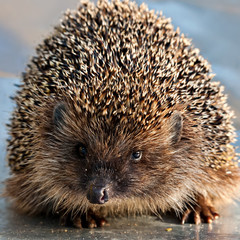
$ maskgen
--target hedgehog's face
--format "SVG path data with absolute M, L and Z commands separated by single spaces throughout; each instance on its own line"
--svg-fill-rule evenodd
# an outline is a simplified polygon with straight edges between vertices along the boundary
M 173 190 L 168 186 L 174 184 L 176 188 L 182 179 L 181 173 L 181 169 L 186 167 L 181 161 L 175 157 L 182 132 L 182 117 L 180 113 L 176 111 L 172 115 L 163 125 L 157 129 L 147 130 L 136 129 L 131 132 L 124 126 L 119 123 L 114 124 L 110 126 L 100 119 L 89 119 L 75 116 L 64 104 L 59 104 L 53 109 L 52 126 L 47 130 L 50 134 L 47 133 L 48 138 L 45 151 L 48 158 L 48 170 L 54 169 L 54 175 L 57 179 L 53 184 L 59 184 L 71 190 L 73 194 L 84 196 L 90 203 L 97 204 L 102 204 L 129 198 L 152 196 L 166 197 Z

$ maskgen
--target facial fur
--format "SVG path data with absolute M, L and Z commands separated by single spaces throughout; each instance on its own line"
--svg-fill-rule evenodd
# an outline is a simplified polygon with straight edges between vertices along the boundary
M 126 203 L 140 199 L 153 202 L 152 206 L 142 206 L 142 211 L 156 210 L 158 204 L 162 202 L 161 207 L 163 211 L 177 204 L 176 208 L 182 208 L 186 199 L 190 200 L 195 189 L 198 184 L 198 177 L 193 177 L 197 174 L 204 176 L 198 159 L 199 148 L 195 146 L 194 135 L 194 130 L 186 127 L 189 123 L 189 118 L 178 111 L 174 111 L 171 118 L 162 121 L 161 125 L 155 128 L 147 130 L 137 129 L 133 130 L 113 119 L 114 123 L 109 125 L 102 118 L 89 119 L 74 108 L 72 104 L 67 101 L 47 104 L 47 108 L 38 114 L 42 124 L 39 128 L 39 133 L 38 151 L 34 159 L 29 166 L 31 170 L 29 180 L 31 188 L 41 192 L 44 199 L 48 199 L 44 204 L 53 203 L 55 211 L 85 211 L 88 207 L 99 208 L 103 206 L 91 204 L 87 198 L 90 189 L 95 186 L 105 186 L 108 190 L 108 202 L 104 203 L 104 207 L 111 207 Z M 139 161 L 132 159 L 132 154 L 139 150 L 142 155 Z M 82 154 L 79 150 L 83 145 L 86 151 Z M 191 152 L 191 158 L 186 159 L 186 153 Z

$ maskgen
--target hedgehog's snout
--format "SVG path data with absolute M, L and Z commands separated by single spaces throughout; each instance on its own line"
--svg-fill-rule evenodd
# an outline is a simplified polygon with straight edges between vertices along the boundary
M 109 193 L 110 191 L 108 186 L 106 185 L 95 185 L 91 184 L 89 188 L 87 194 L 87 199 L 88 199 L 90 203 L 95 204 L 102 204 L 106 203 L 109 199 Z

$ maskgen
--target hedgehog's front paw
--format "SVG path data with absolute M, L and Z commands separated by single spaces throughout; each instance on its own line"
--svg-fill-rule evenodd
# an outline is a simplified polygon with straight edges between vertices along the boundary
M 78 228 L 92 228 L 101 227 L 109 225 L 107 220 L 99 214 L 91 211 L 89 211 L 86 213 L 81 215 L 75 216 L 77 217 L 72 218 L 68 216 L 63 217 L 60 219 L 61 225 L 70 226 L 72 226 Z
M 75 218 L 72 222 L 73 222 L 73 226 L 79 228 L 91 228 L 102 227 L 106 225 L 108 225 L 108 223 L 106 219 L 100 215 L 91 211 L 88 212 L 88 213 Z
M 188 208 L 183 214 L 181 219 L 181 223 L 183 224 L 187 221 L 190 222 L 194 222 L 195 224 L 206 223 L 213 223 L 211 222 L 219 217 L 219 215 L 215 208 L 214 208 L 209 200 L 202 197 L 199 197 L 197 204 L 193 207 L 192 208 Z

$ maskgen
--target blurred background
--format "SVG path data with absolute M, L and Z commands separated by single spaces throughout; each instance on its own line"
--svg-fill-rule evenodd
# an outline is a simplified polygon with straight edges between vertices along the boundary
M 148 4 L 149 8 L 158 11 L 162 11 L 166 17 L 171 17 L 173 23 L 175 27 L 179 26 L 181 31 L 188 37 L 192 39 L 193 44 L 200 49 L 201 54 L 211 63 L 213 72 L 216 74 L 215 81 L 221 81 L 225 87 L 225 91 L 229 97 L 229 103 L 237 114 L 234 123 L 239 135 L 240 125 L 240 0 L 150 0 L 152 1 L 143 1 Z M 0 108 L 1 115 L 0 122 L 0 181 L 2 181 L 8 176 L 8 169 L 4 160 L 7 151 L 5 151 L 7 134 L 5 125 L 15 104 L 8 98 L 13 95 L 17 88 L 13 85 L 20 82 L 21 75 L 30 59 L 35 53 L 35 48 L 52 30 L 54 25 L 56 25 L 67 8 L 73 9 L 78 5 L 79 0 L 17 0 L 0 0 Z M 4 205 L 0 205 L 0 214 L 7 214 Z M 141 3 L 141 0 L 137 0 L 136 3 Z M 239 142 L 235 145 L 240 145 Z

